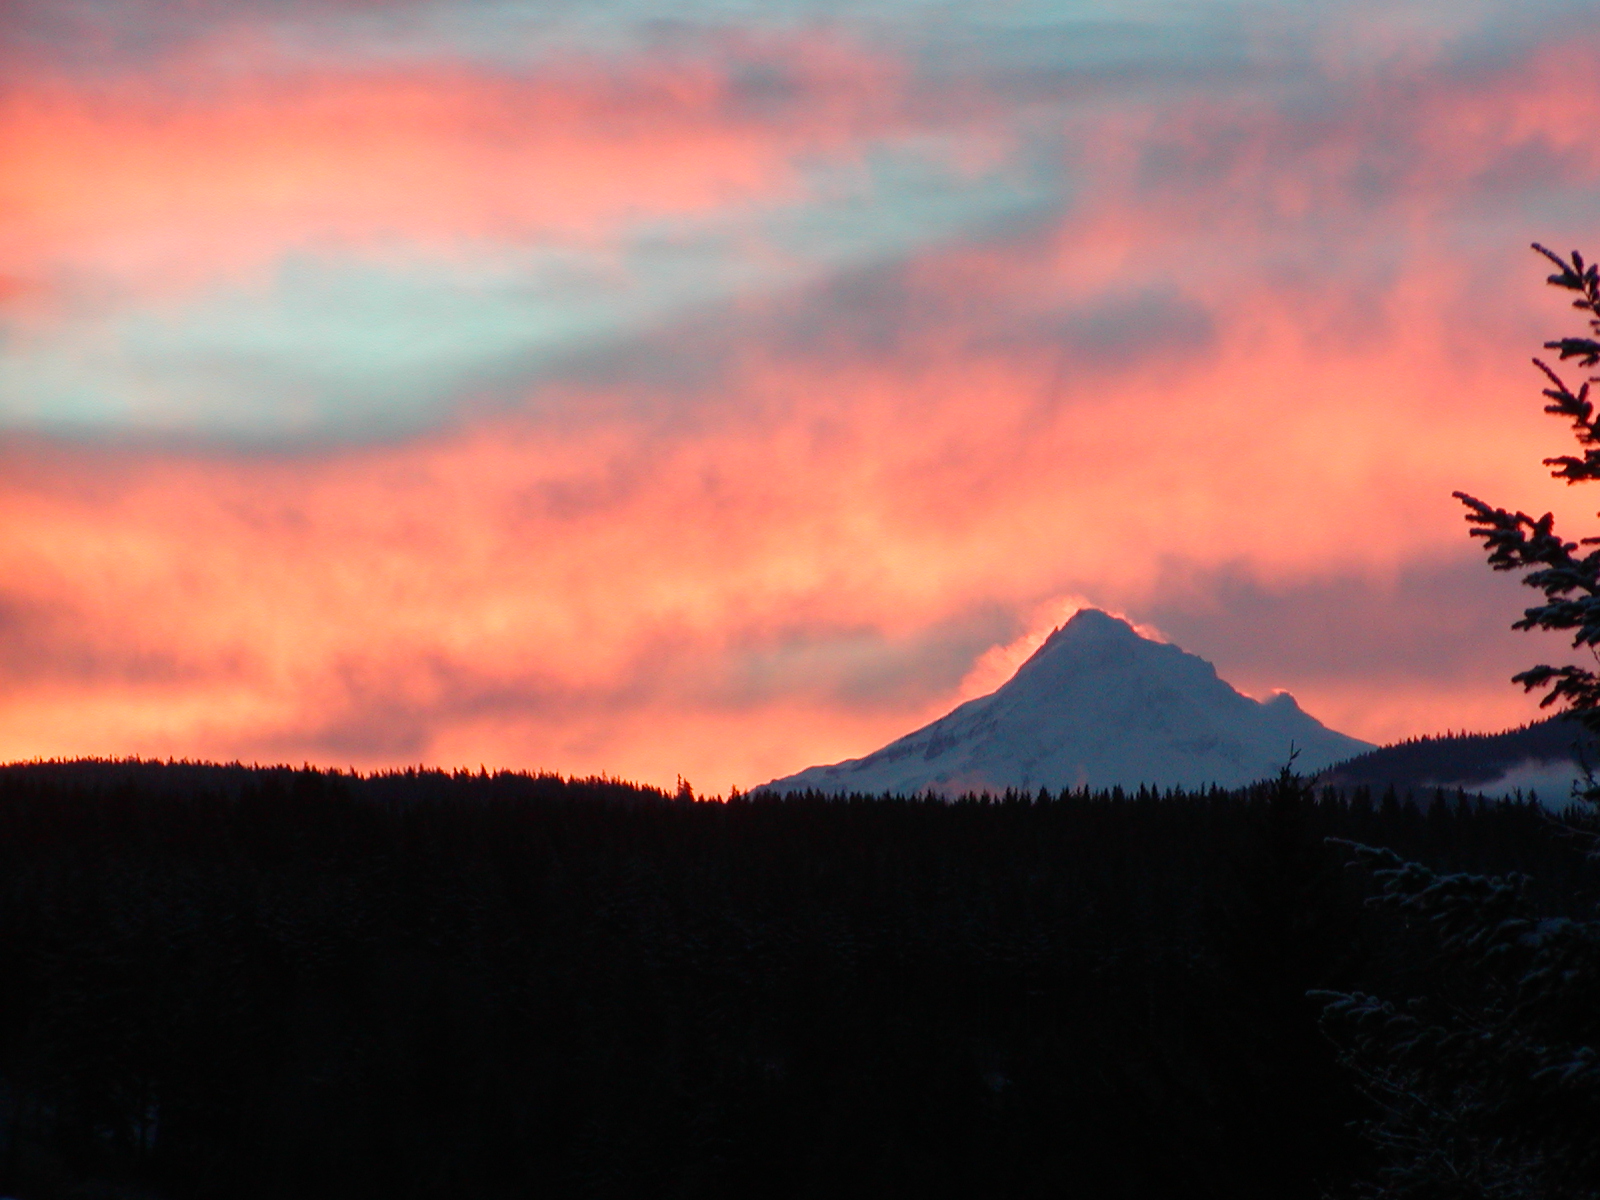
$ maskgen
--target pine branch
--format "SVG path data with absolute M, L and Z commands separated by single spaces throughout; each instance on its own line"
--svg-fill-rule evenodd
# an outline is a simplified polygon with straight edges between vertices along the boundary
M 1600 646 L 1600 550 L 1581 551 L 1600 542 L 1597 538 L 1568 541 L 1558 534 L 1550 512 L 1536 519 L 1527 514 L 1494 507 L 1464 492 L 1453 493 L 1466 507 L 1471 536 L 1482 540 L 1489 566 L 1496 571 L 1525 571 L 1522 583 L 1544 594 L 1545 603 L 1527 608 L 1512 628 L 1572 631 L 1574 648 Z M 1551 386 L 1543 389 L 1546 413 L 1567 419 L 1581 453 L 1544 459 L 1553 477 L 1575 483 L 1600 479 L 1600 420 L 1590 396 L 1591 379 L 1573 389 L 1549 363 L 1537 358 L 1532 361 Z M 1512 681 L 1528 690 L 1547 689 L 1540 707 L 1561 703 L 1589 727 L 1600 731 L 1600 675 L 1581 667 L 1540 665 L 1518 674 Z M 1566 259 L 1536 242 L 1533 248 L 1558 268 L 1547 283 L 1579 294 L 1573 305 L 1590 314 L 1591 331 L 1600 336 L 1600 264 L 1587 263 L 1576 250 Z M 1568 337 L 1545 343 L 1546 348 L 1590 368 L 1600 362 L 1600 340 L 1594 337 Z

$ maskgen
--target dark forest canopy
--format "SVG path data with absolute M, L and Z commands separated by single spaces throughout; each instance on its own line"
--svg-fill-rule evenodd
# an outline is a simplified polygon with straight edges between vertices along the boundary
M 555 773 L 446 771 L 419 766 L 371 773 L 281 765 L 268 766 L 128 758 L 32 761 L 0 765 L 0 779 L 48 783 L 51 787 L 93 792 L 127 786 L 156 789 L 165 794 L 198 794 L 231 799 L 266 789 L 303 787 L 315 779 L 315 786 L 362 798 L 419 800 L 438 796 L 552 799 L 570 794 L 581 796 L 587 802 L 639 802 L 664 799 L 670 794 L 660 789 L 605 777 L 567 778 Z
M 1400 788 L 1422 789 L 1434 782 L 1446 780 L 1466 786 L 1486 785 L 1526 762 L 1577 761 L 1581 755 L 1593 762 L 1592 737 L 1581 725 L 1562 714 L 1499 733 L 1451 733 L 1418 737 L 1387 745 L 1331 767 L 1318 778 L 1345 789 L 1363 785 L 1380 788 L 1393 784 Z M 1565 802 L 1565 796 L 1550 799 Z
M 1348 1128 L 1364 1104 L 1318 1029 L 1313 987 L 1410 993 L 1426 983 L 1425 941 L 1363 906 L 1371 884 L 1326 837 L 1385 845 L 1443 870 L 1525 871 L 1550 912 L 1586 906 L 1591 869 L 1536 806 L 1441 794 L 1372 796 L 1281 781 L 1231 793 L 1043 793 L 953 801 L 802 795 L 708 802 L 610 780 L 414 771 L 381 775 L 127 762 L 19 765 L 0 769 L 0 1189 L 20 1197 L 841 1196 L 1305 1197 L 1366 1169 L 1366 1151 Z

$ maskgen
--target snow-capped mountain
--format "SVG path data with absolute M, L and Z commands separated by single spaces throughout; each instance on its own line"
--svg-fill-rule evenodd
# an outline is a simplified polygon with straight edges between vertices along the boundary
M 932 789 L 947 794 L 976 790 L 1136 786 L 1236 786 L 1272 775 L 1288 760 L 1291 744 L 1301 752 L 1295 769 L 1312 772 L 1370 750 L 1372 744 L 1332 731 L 1301 710 L 1286 692 L 1261 703 L 1234 690 L 1205 659 L 1139 635 L 1128 623 L 1098 610 L 1084 609 L 1052 633 L 1040 649 L 996 692 L 960 705 L 944 717 L 864 757 L 829 766 L 816 766 L 764 785 L 765 789 L 908 794 Z

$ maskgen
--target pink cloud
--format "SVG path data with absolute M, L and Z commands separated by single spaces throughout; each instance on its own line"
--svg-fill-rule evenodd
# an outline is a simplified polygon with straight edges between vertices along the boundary
M 1380 77 L 1351 84 L 1341 108 L 1300 122 L 1266 105 L 1184 104 L 1086 128 L 1086 193 L 1050 227 L 1007 242 L 929 250 L 902 270 L 908 317 L 879 345 L 827 322 L 813 339 L 753 338 L 718 364 L 718 391 L 686 406 L 641 384 L 548 384 L 526 406 L 409 443 L 275 456 L 13 443 L 0 476 L 0 758 L 97 753 L 301 759 L 380 767 L 407 759 L 620 774 L 660 783 L 682 773 L 713 792 L 871 749 L 967 695 L 958 669 L 942 688 L 862 689 L 873 647 L 903 647 L 992 608 L 1014 615 L 1013 629 L 972 663 L 996 675 L 1043 627 L 1038 607 L 1067 594 L 1137 615 L 1161 601 L 1172 563 L 1241 564 L 1266 585 L 1336 574 L 1385 581 L 1412 563 L 1457 553 L 1466 538 L 1450 490 L 1583 519 L 1589 501 L 1543 478 L 1538 463 L 1564 436 L 1538 409 L 1524 331 L 1558 327 L 1564 311 L 1539 293 L 1537 265 L 1508 245 L 1460 254 L 1460 220 L 1531 147 L 1567 179 L 1594 182 L 1600 163 L 1578 133 L 1600 113 L 1600 93 L 1561 48 L 1493 76 L 1409 89 Z M 796 187 L 796 159 L 820 147 L 842 154 L 892 105 L 892 74 L 847 57 L 791 126 L 729 116 L 725 80 L 707 74 L 554 85 L 439 75 L 287 80 L 189 105 L 116 92 L 98 102 L 38 87 L 3 102 L 0 155 L 23 166 L 0 184 L 0 203 L 19 216 L 4 250 L 20 275 L 76 253 L 97 263 L 178 249 L 202 271 L 253 269 L 306 238 L 607 237 L 634 212 L 677 214 Z M 1524 719 L 1532 705 L 1503 682 L 1272 676 L 1253 666 L 1234 680 L 1251 691 L 1287 685 L 1310 711 L 1352 734 L 1376 738 Z M 763 692 L 748 683 L 751 658 L 795 644 L 823 647 Z M 800 299 L 748 304 L 740 319 L 781 321 Z M 1070 337 L 1018 331 L 1064 313 L 1084 326 Z M 1192 308 L 1202 332 L 1163 341 L 1171 314 Z M 1358 248 L 1387 238 L 1394 252 L 1369 272 Z
M 1458 374 L 1426 325 L 1365 354 L 1308 354 L 1294 325 L 1245 304 L 1204 362 L 1097 375 L 1064 404 L 1055 365 L 925 346 L 883 362 L 751 361 L 733 383 L 739 404 L 712 428 L 665 429 L 623 420 L 555 430 L 516 415 L 431 441 L 316 456 L 247 459 L 57 450 L 39 454 L 0 487 L 6 528 L 0 570 L 12 610 L 45 615 L 22 633 L 53 647 L 8 686 L 0 756 L 122 752 L 339 758 L 370 766 L 407 757 L 616 771 L 669 782 L 679 770 L 716 789 L 869 747 L 957 698 L 924 695 L 884 707 L 841 704 L 825 680 L 812 692 L 800 681 L 759 703 L 741 702 L 735 678 L 739 655 L 793 632 L 861 631 L 900 640 L 989 603 L 1027 612 L 1047 596 L 1080 589 L 1138 615 L 1170 557 L 1249 563 L 1265 580 L 1292 578 L 1329 567 L 1381 573 L 1462 538 L 1447 491 L 1464 483 L 1506 498 L 1551 493 L 1533 468 L 1552 432 L 1511 414 L 1440 426 L 1439 405 L 1396 402 L 1425 389 L 1528 391 L 1526 378 Z M 1390 726 L 1324 687 L 1353 733 Z M 1461 707 L 1458 694 L 1408 708 L 1419 729 Z
M 1 263 L 25 276 L 110 274 L 129 283 L 187 287 L 270 267 L 289 249 L 446 252 L 472 239 L 603 243 L 628 223 L 647 218 L 681 218 L 742 204 L 799 198 L 803 184 L 796 164 L 807 155 L 849 153 L 856 139 L 893 119 L 894 64 L 820 37 L 788 41 L 780 47 L 741 46 L 728 60 L 573 61 L 498 77 L 461 63 L 344 69 L 292 66 L 243 34 L 144 72 L 104 81 L 49 75 L 12 78 L 0 98 Z M 793 92 L 788 103 L 761 108 L 741 103 L 734 68 L 767 70 Z

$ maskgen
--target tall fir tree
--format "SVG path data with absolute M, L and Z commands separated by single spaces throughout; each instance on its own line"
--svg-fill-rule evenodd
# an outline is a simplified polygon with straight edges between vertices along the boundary
M 1398 917 L 1397 940 L 1422 949 L 1414 995 L 1403 1004 L 1362 993 L 1325 993 L 1324 1028 L 1341 1048 L 1341 1059 L 1374 1105 L 1363 1129 L 1382 1162 L 1362 1193 L 1391 1200 L 1593 1200 L 1600 1192 L 1600 956 L 1600 919 L 1540 916 L 1522 875 L 1441 874 L 1382 849 L 1343 843 L 1380 886 L 1374 902 Z M 1526 572 L 1522 582 L 1543 594 L 1543 603 L 1528 608 L 1514 628 L 1571 631 L 1575 649 L 1600 647 L 1600 548 L 1600 538 L 1564 540 L 1551 513 L 1535 518 L 1456 492 L 1494 570 Z M 1581 453 L 1544 459 L 1555 477 L 1576 483 L 1600 479 L 1600 424 L 1589 396 L 1592 378 L 1574 389 L 1544 359 L 1533 359 L 1547 382 L 1545 412 L 1569 419 Z M 1513 677 L 1527 690 L 1545 689 L 1542 705 L 1562 705 L 1580 729 L 1600 734 L 1600 673 L 1585 666 L 1540 664 Z M 1591 335 L 1600 335 L 1600 269 L 1574 251 L 1568 260 L 1535 243 L 1534 248 L 1558 267 L 1549 284 L 1578 294 L 1572 305 L 1588 314 Z M 1545 343 L 1545 348 L 1588 369 L 1600 362 L 1600 340 L 1575 335 Z M 1591 771 L 1581 798 L 1600 804 L 1600 787 Z

